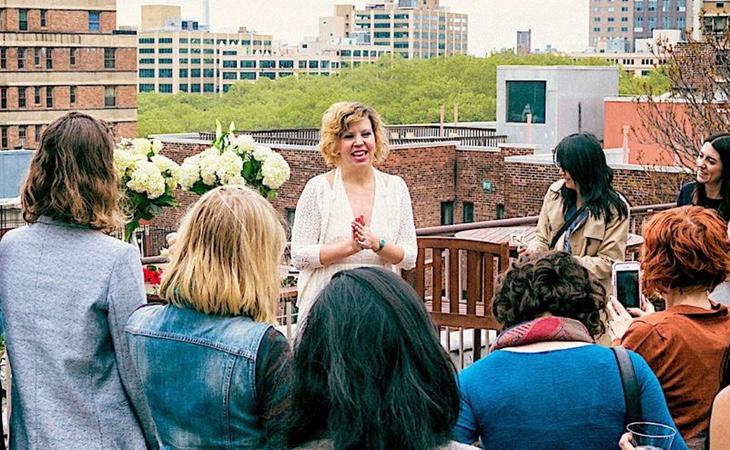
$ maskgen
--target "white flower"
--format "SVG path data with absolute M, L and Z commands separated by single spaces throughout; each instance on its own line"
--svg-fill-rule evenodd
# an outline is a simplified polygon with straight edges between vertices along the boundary
M 152 150 L 152 145 L 149 140 L 142 138 L 137 138 L 132 141 L 133 151 L 134 153 L 143 155 L 147 156 Z
M 201 179 L 206 185 L 211 186 L 217 185 L 217 177 L 216 172 L 220 163 L 221 156 L 216 149 L 210 148 L 200 154 L 199 162 Z
M 166 185 L 173 190 L 177 186 L 180 175 L 180 168 L 173 160 L 161 155 L 156 155 L 151 158 L 152 162 L 160 171 L 165 178 Z
M 180 168 L 180 177 L 179 181 L 184 190 L 189 190 L 200 178 L 200 174 L 199 155 L 194 155 L 194 156 L 186 158 Z
M 216 169 L 216 173 L 222 185 L 230 184 L 230 181 L 241 177 L 241 173 L 243 166 L 243 160 L 234 151 L 224 151 L 218 160 L 218 165 Z
M 117 148 L 114 152 L 114 166 L 116 174 L 121 180 L 126 174 L 127 170 L 134 162 L 132 155 L 129 151 Z
M 160 171 L 152 162 L 146 161 L 138 161 L 134 170 L 131 175 L 130 179 L 127 183 L 127 187 L 132 190 L 142 194 L 146 193 L 149 199 L 154 199 L 162 195 L 165 191 L 165 180 Z
M 151 141 L 151 149 L 155 155 L 159 154 L 163 147 L 163 145 L 161 141 L 155 139 Z
M 240 155 L 249 154 L 253 152 L 256 146 L 254 138 L 250 135 L 243 134 L 238 136 L 232 136 L 230 141 L 232 146 L 236 151 Z
M 290 178 L 290 168 L 287 162 L 279 153 L 271 152 L 262 165 L 263 184 L 271 189 L 277 189 Z
M 273 152 L 270 148 L 262 145 L 256 145 L 253 151 L 253 158 L 258 161 L 264 162 Z

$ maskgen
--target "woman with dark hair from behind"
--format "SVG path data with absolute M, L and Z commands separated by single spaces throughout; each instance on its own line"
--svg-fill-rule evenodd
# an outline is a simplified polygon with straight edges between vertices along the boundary
M 289 433 L 289 446 L 301 449 L 427 450 L 432 449 L 466 449 L 471 447 L 448 441 L 458 414 L 459 396 L 455 380 L 455 370 L 439 341 L 424 305 L 413 289 L 394 273 L 378 268 L 367 267 L 338 272 L 319 295 L 310 312 L 294 353 L 291 421 Z
M 119 204 L 121 195 L 113 165 L 114 141 L 105 124 L 83 113 L 70 113 L 51 123 L 43 132 L 39 149 L 34 153 L 21 194 L 23 217 L 29 225 L 10 231 L 0 242 L 0 299 L 4 312 L 8 355 L 12 368 L 12 412 L 10 420 L 10 447 L 20 449 L 126 449 L 157 448 L 156 432 L 123 335 L 123 327 L 131 313 L 146 302 L 138 248 L 105 234 L 122 226 L 125 221 Z
M 604 331 L 600 316 L 606 304 L 605 290 L 575 258 L 564 252 L 550 252 L 541 254 L 530 254 L 516 262 L 502 278 L 493 303 L 493 311 L 496 318 L 505 328 L 492 346 L 490 354 L 460 373 L 461 411 L 453 434 L 458 441 L 470 443 L 481 437 L 482 448 L 490 449 L 585 449 L 614 448 L 626 426 L 627 413 L 619 368 L 612 350 L 594 343 L 594 337 Z M 629 352 L 640 390 L 640 399 L 644 420 L 674 426 L 657 379 L 643 359 L 635 353 Z M 679 436 L 672 445 L 673 450 L 687 448 Z
M 612 186 L 613 172 L 606 162 L 605 154 L 600 143 L 593 135 L 586 133 L 577 133 L 564 137 L 556 147 L 554 159 L 562 178 L 550 186 L 544 199 L 539 218 L 535 239 L 528 248 L 529 253 L 551 250 L 562 250 L 575 256 L 604 287 L 609 293 L 613 262 L 624 260 L 629 228 L 629 210 L 626 201 Z
M 677 206 L 696 205 L 716 210 L 726 222 L 730 219 L 730 133 L 713 134 L 704 140 L 696 161 L 696 180 L 682 186 L 677 199 Z

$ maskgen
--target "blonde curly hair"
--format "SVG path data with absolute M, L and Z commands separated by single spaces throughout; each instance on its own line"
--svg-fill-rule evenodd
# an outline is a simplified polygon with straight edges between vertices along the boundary
M 320 135 L 319 150 L 328 166 L 337 166 L 340 162 L 339 140 L 352 124 L 366 118 L 370 120 L 375 138 L 376 146 L 374 154 L 374 163 L 381 163 L 385 160 L 389 151 L 386 130 L 381 116 L 372 108 L 359 102 L 340 102 L 332 104 L 323 115 Z

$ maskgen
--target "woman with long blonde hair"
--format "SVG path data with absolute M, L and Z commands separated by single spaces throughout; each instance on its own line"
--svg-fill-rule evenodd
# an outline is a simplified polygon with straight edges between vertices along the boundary
M 278 269 L 286 241 L 284 229 L 274 208 L 259 194 L 244 186 L 225 186 L 210 190 L 195 203 L 184 219 L 171 252 L 171 263 L 163 278 L 159 293 L 169 304 L 143 307 L 130 316 L 126 329 L 127 340 L 149 404 L 162 446 L 166 448 L 277 448 L 281 446 L 281 428 L 288 392 L 289 346 L 284 336 L 273 328 L 278 303 L 280 283 Z

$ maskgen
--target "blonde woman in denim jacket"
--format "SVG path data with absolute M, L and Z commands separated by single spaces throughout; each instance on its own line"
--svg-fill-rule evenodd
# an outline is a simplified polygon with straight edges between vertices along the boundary
M 128 343 L 157 427 L 162 449 L 195 448 L 218 449 L 241 448 L 280 448 L 282 419 L 287 403 L 290 348 L 284 336 L 273 328 L 278 303 L 280 283 L 278 269 L 285 244 L 285 232 L 273 207 L 257 193 L 243 186 L 227 186 L 217 188 L 203 195 L 185 217 L 171 251 L 170 267 L 163 276 L 160 293 L 170 304 L 148 306 L 138 310 L 131 316 L 125 329 Z

